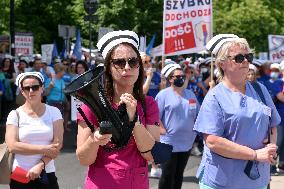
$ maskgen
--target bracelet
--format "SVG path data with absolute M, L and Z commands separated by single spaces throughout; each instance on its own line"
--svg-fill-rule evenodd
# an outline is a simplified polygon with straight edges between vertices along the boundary
M 150 152 L 152 149 L 150 150 L 146 150 L 148 151 L 139 152 L 142 154 Z
M 254 155 L 253 160 L 256 161 L 257 159 L 257 154 L 255 150 L 254 151 Z
M 45 161 L 42 159 L 39 160 L 42 161 L 44 165 L 44 168 L 42 169 L 45 169 Z

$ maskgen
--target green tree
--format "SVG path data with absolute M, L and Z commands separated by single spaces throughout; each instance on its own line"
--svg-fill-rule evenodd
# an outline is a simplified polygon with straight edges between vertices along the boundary
M 4 35 L 8 35 L 9 33 L 9 29 L 8 31 L 9 25 L 9 11 L 10 13 L 9 4 L 9 0 L 3 0 L 1 1 L 0 2 L 0 34 Z
M 252 47 L 258 52 L 263 51 L 267 51 L 268 37 L 269 34 L 283 34 L 283 27 L 281 30 L 281 26 L 278 20 L 282 17 L 283 21 L 283 11 L 279 7 L 275 6 L 276 2 L 279 6 L 280 1 L 275 1 L 272 7 L 272 1 L 265 0 L 261 1 L 257 0 L 224 0 L 222 1 L 213 1 L 214 27 L 214 34 L 223 33 L 232 33 L 236 34 L 241 37 L 245 37 L 249 42 Z
M 213 0 L 213 18 L 214 34 L 223 33 L 234 33 L 242 37 L 247 38 L 251 46 L 258 52 L 263 51 L 267 51 L 267 36 L 270 34 L 284 35 L 284 5 L 283 0 Z M 57 41 L 60 49 L 62 44 L 62 38 L 58 37 L 58 24 L 69 25 L 74 25 L 80 28 L 84 46 L 88 46 L 89 42 L 89 23 L 83 19 L 86 14 L 83 5 L 84 0 L 43 0 L 39 1 L 33 0 L 15 0 L 15 4 L 16 32 L 33 32 L 36 51 L 40 51 L 40 45 L 44 43 L 51 43 L 55 40 Z M 98 27 L 110 27 L 123 30 L 126 29 L 135 31 L 140 35 L 147 36 L 148 43 L 153 33 L 157 34 L 155 45 L 161 44 L 162 40 L 163 10 L 163 0 L 99 0 L 99 8 L 95 14 L 98 18 L 91 25 L 93 47 L 97 43 Z M 2 0 L 0 3 L 0 35 L 9 34 L 9 0 Z

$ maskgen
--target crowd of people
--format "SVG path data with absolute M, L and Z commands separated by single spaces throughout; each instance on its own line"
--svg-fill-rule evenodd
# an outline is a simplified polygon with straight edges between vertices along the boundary
M 207 48 L 215 57 L 199 58 L 194 61 L 192 57 L 179 56 L 175 58 L 159 61 L 138 50 L 138 36 L 132 31 L 113 31 L 104 36 L 97 45 L 104 59 L 105 72 L 104 83 L 106 95 L 114 109 L 125 103 L 129 120 L 133 128 L 132 136 L 124 148 L 109 151 L 103 147 L 112 143 L 112 135 L 99 133 L 100 124 L 89 106 L 83 105 L 82 109 L 96 130 L 93 134 L 82 116 L 78 114 L 77 156 L 81 164 L 89 167 L 84 188 L 142 188 L 149 188 L 147 160 L 152 162 L 150 176 L 159 178 L 159 189 L 181 189 L 184 170 L 190 155 L 202 155 L 202 160 L 197 173 L 200 188 L 209 189 L 230 188 L 234 189 L 255 188 L 261 189 L 267 187 L 270 176 L 269 172 L 271 163 L 271 174 L 275 175 L 284 170 L 284 120 L 280 120 L 284 115 L 284 63 L 273 63 L 256 60 L 246 40 L 235 35 L 220 34 L 211 39 Z M 63 130 L 69 132 L 71 98 L 63 92 L 66 85 L 89 69 L 90 65 L 85 60 L 62 59 L 55 58 L 51 66 L 37 54 L 30 63 L 23 55 L 15 64 L 11 56 L 6 56 L 2 61 L 0 69 L 1 120 L 7 123 L 6 140 L 11 151 L 16 154 L 13 169 L 20 166 L 28 171 L 30 188 L 58 188 L 53 160 L 58 154 L 62 146 Z M 173 149 L 168 160 L 160 164 L 155 164 L 157 157 L 157 151 L 152 151 L 159 142 L 172 145 Z M 10 188 L 25 188 L 21 183 L 12 180 Z M 42 186 L 43 173 L 47 175 L 50 181 L 48 186 Z M 25 156 L 29 156 L 29 162 L 23 161 Z M 214 61 L 214 69 L 210 67 Z M 158 154 L 163 152 L 158 150 Z

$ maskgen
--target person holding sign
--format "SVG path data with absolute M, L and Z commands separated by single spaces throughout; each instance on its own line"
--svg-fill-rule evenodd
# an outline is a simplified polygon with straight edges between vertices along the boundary
M 208 92 L 201 107 L 196 121 L 194 126 L 194 130 L 201 134 L 205 143 L 203 157 L 197 173 L 201 189 L 262 189 L 266 188 L 270 180 L 270 164 L 275 162 L 277 148 L 276 144 L 277 134 L 276 126 L 280 123 L 280 117 L 266 88 L 261 83 L 257 91 L 247 79 L 247 75 L 249 70 L 249 64 L 253 59 L 253 55 L 247 42 L 245 39 L 232 34 L 219 34 L 211 39 L 205 47 L 216 56 L 216 64 L 222 77 L 221 82 Z
M 41 96 L 43 92 L 43 88 L 44 76 L 39 72 L 26 72 L 18 75 L 16 79 L 16 84 L 25 98 L 25 104 L 10 112 L 7 119 L 5 140 L 10 151 L 16 155 L 13 162 L 13 169 L 10 186 L 11 189 L 57 189 L 59 188 L 55 172 L 54 160 L 59 153 L 62 146 L 63 138 L 63 120 L 60 111 L 55 107 L 47 105 L 41 102 Z

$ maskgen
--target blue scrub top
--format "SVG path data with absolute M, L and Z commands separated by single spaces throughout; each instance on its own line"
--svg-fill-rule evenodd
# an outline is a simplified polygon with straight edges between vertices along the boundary
M 194 126 L 194 130 L 200 133 L 204 133 L 223 137 L 238 144 L 246 146 L 256 150 L 264 147 L 263 141 L 267 138 L 268 127 L 275 127 L 280 123 L 281 119 L 266 88 L 261 83 L 260 85 L 266 100 L 268 107 L 264 105 L 252 85 L 248 81 L 246 84 L 246 91 L 245 95 L 238 92 L 233 92 L 221 82 L 221 83 L 208 92 L 204 100 Z M 209 149 L 205 144 L 202 160 L 197 173 L 197 177 L 205 184 L 211 187 L 221 189 L 244 189 L 261 188 L 267 185 L 270 179 L 270 167 L 268 163 L 258 163 L 260 178 L 252 180 L 245 175 L 244 171 L 247 161 L 243 160 L 225 158 L 209 150 Z M 271 121 L 269 124 L 269 110 L 271 110 Z M 200 178 L 203 170 L 203 174 L 202 178 Z
M 203 104 L 202 103 L 204 99 L 204 97 L 203 92 L 201 88 L 197 86 L 198 81 L 196 80 L 192 81 L 189 81 L 187 88 L 188 89 L 192 90 L 197 98 L 197 99 L 199 103 L 199 104 Z M 203 86 L 206 88 L 205 83 L 201 81 Z
M 49 95 L 47 95 L 47 102 L 64 102 L 65 100 L 65 95 L 63 91 L 65 87 L 65 83 L 64 83 L 63 79 L 56 79 L 54 82 L 54 86 L 50 91 Z M 45 85 L 45 89 L 47 89 L 49 85 L 52 80 L 50 78 L 46 81 Z
M 197 116 L 199 109 L 199 104 L 194 94 L 191 90 L 185 89 L 183 92 L 183 96 L 180 96 L 175 93 L 171 87 L 169 87 L 157 93 L 156 100 L 158 105 L 161 122 L 162 122 L 167 132 L 165 135 L 160 135 L 160 141 L 167 144 L 171 144 L 173 147 L 173 152 L 185 152 L 191 149 L 196 136 L 196 134 L 193 130 L 194 122 Z
M 275 81 L 269 80 L 265 83 L 265 85 L 267 88 L 270 94 L 273 99 L 277 99 L 276 95 L 282 92 L 283 91 L 284 81 L 280 79 L 279 79 Z M 276 100 L 278 101 L 274 102 L 279 114 L 280 114 L 280 117 L 284 117 L 284 102 L 279 101 L 281 100 Z M 283 126 L 284 126 L 284 119 L 282 119 L 280 125 Z
M 161 78 L 160 73 L 156 72 L 154 72 L 151 81 L 149 88 L 149 90 L 147 94 L 149 96 L 153 96 L 151 97 L 155 98 L 159 91 L 160 87 Z

